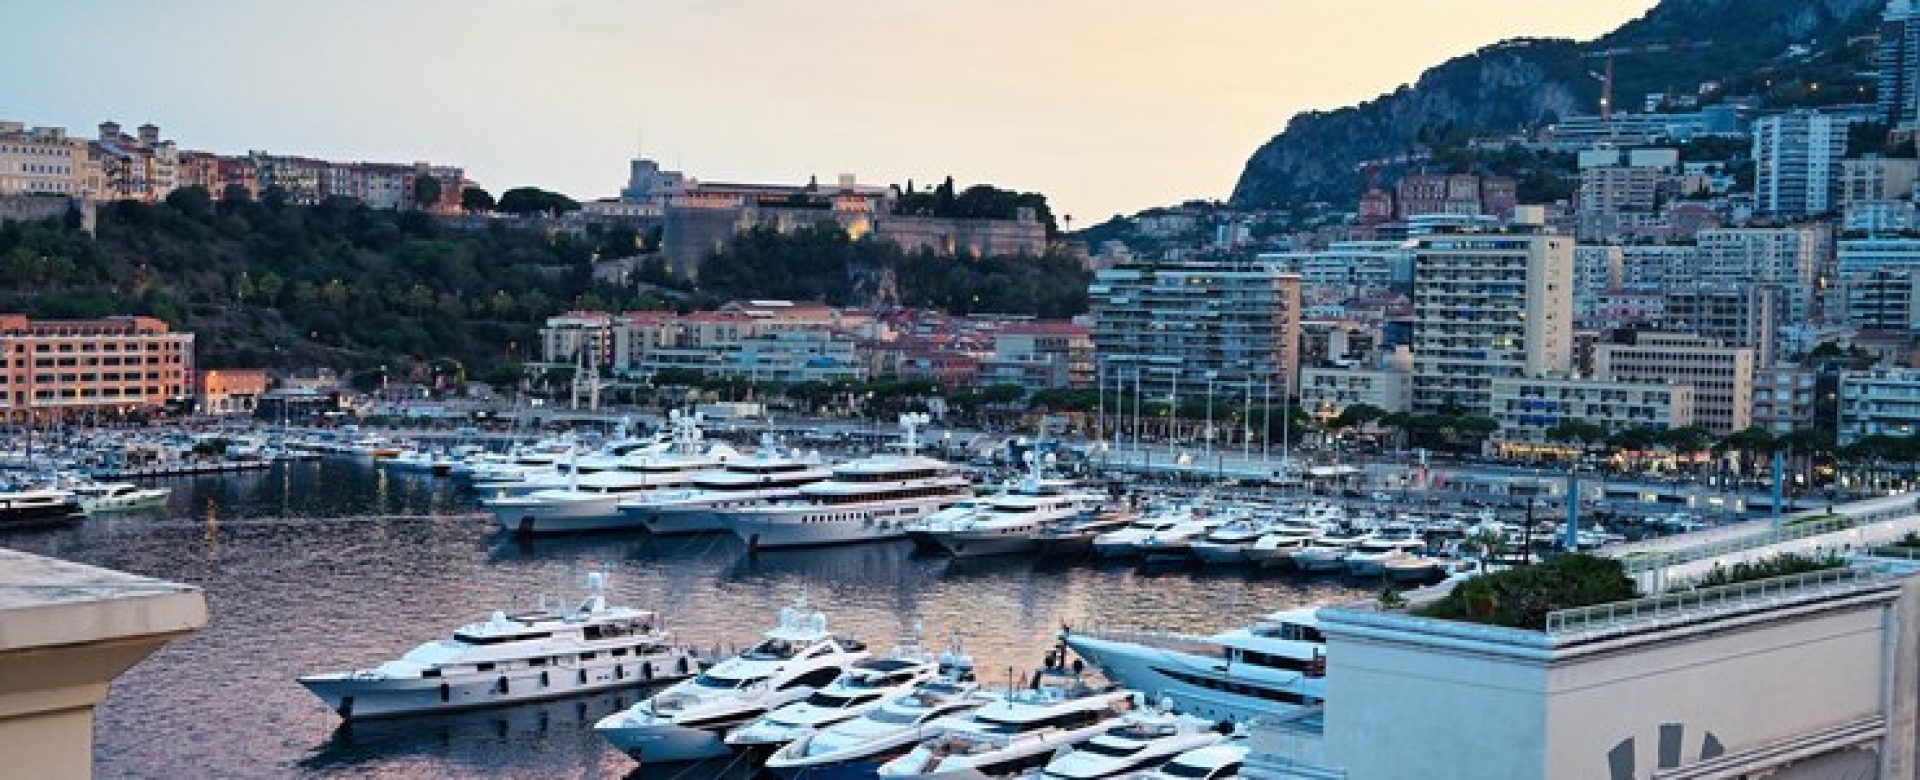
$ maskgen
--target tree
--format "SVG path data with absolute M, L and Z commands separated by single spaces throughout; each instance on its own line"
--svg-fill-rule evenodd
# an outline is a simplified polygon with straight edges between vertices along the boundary
M 484 189 L 477 187 L 464 187 L 461 193 L 461 208 L 468 213 L 484 213 L 493 210 L 495 203 L 493 196 Z
M 415 178 L 413 185 L 413 194 L 415 207 L 419 209 L 430 209 L 439 203 L 442 195 L 442 184 L 438 178 L 427 174 L 421 174 Z
M 196 186 L 176 188 L 166 196 L 165 203 L 181 214 L 196 221 L 208 221 L 213 213 L 213 203 L 210 193 L 204 187 Z
M 1384 409 L 1364 403 L 1357 403 L 1347 407 L 1328 424 L 1330 429 L 1339 430 L 1354 427 L 1359 427 L 1386 419 L 1389 415 Z
M 1707 449 L 1714 439 L 1711 433 L 1699 426 L 1686 426 L 1666 431 L 1661 438 L 1661 442 L 1677 453 L 1688 453 L 1697 452 Z
M 1546 432 L 1549 439 L 1562 442 L 1572 442 L 1584 445 L 1600 444 L 1608 440 L 1608 432 L 1604 426 L 1579 420 L 1568 420 L 1555 425 Z
M 499 199 L 495 210 L 505 213 L 523 216 L 533 214 L 556 214 L 574 211 L 580 208 L 579 203 L 564 195 L 533 187 L 518 187 L 506 191 Z

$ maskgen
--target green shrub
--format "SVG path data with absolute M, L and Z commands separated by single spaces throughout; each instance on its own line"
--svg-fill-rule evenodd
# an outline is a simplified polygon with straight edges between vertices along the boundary
M 1635 585 L 1625 574 L 1621 561 L 1587 554 L 1574 553 L 1556 556 L 1540 563 L 1479 576 L 1460 584 L 1443 599 L 1414 611 L 1420 616 L 1534 630 L 1544 629 L 1548 612 L 1631 599 L 1638 595 Z
M 1820 555 L 1805 555 L 1794 553 L 1784 553 L 1761 560 L 1740 563 L 1727 567 L 1716 564 L 1714 568 L 1694 584 L 1695 589 L 1729 585 L 1842 567 L 1846 562 L 1836 553 L 1828 552 Z

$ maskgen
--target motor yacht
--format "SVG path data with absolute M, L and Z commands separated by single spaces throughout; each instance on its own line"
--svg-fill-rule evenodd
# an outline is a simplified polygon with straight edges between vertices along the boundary
M 1153 631 L 1114 631 L 1062 629 L 1061 640 L 1066 647 L 1120 685 L 1154 696 L 1171 696 L 1186 713 L 1208 718 L 1240 721 L 1315 705 L 1324 699 L 1324 668 L 1325 646 L 1313 608 L 1274 612 L 1251 626 L 1205 636 Z
M 934 534 L 949 531 L 963 522 L 969 522 L 984 509 L 989 496 L 977 489 L 974 495 L 957 500 L 952 504 L 908 523 L 906 527 L 906 534 L 918 550 L 931 553 L 944 553 L 945 549 L 935 538 Z
M 1241 517 L 1225 523 L 1200 539 L 1194 540 L 1189 544 L 1192 555 L 1204 563 L 1214 565 L 1235 565 L 1249 562 L 1248 551 L 1258 540 L 1269 532 L 1271 524 L 1248 517 Z
M 1150 532 L 1136 542 L 1137 555 L 1143 560 L 1150 563 L 1192 559 L 1193 555 L 1191 546 L 1194 541 L 1203 539 L 1232 519 L 1233 515 L 1218 515 L 1210 513 L 1195 513 L 1192 517 L 1166 529 Z
M 1232 740 L 1182 753 L 1154 771 L 1143 776 L 1140 780 L 1227 780 L 1240 777 L 1242 767 L 1250 750 L 1243 740 Z
M 910 691 L 890 698 L 860 716 L 802 734 L 769 757 L 764 767 L 784 780 L 849 780 L 871 778 L 879 766 L 900 756 L 935 734 L 935 723 L 968 712 L 999 697 L 983 690 L 976 679 L 973 659 L 962 651 L 957 640 L 939 656 L 937 677 L 914 686 Z
M 728 734 L 724 741 L 727 745 L 738 748 L 778 747 L 811 730 L 818 730 L 859 717 L 934 677 L 940 668 L 936 658 L 919 645 L 917 636 L 908 638 L 884 656 L 868 658 L 850 665 L 830 684 L 805 699 L 785 705 Z
M 144 488 L 131 483 L 103 483 L 85 482 L 68 488 L 75 496 L 84 512 L 89 515 L 156 508 L 164 506 L 171 492 L 170 488 Z
M 422 644 L 397 659 L 361 670 L 300 677 L 298 682 L 347 720 L 503 705 L 661 682 L 685 677 L 699 670 L 699 662 L 689 651 L 675 644 L 654 612 L 606 604 L 606 575 L 597 572 L 587 576 L 587 596 L 574 608 L 509 614 L 497 610 L 489 618 L 460 627 L 450 637 Z
M 699 475 L 711 472 L 740 457 L 738 452 L 722 443 L 703 450 L 698 427 L 700 415 L 673 417 L 676 428 L 675 446 L 670 452 L 628 456 L 615 468 L 584 475 L 573 469 L 567 470 L 563 487 L 538 489 L 523 495 L 509 495 L 481 500 L 504 529 L 521 534 L 556 533 L 617 530 L 642 527 L 642 518 L 624 512 L 619 504 L 653 491 L 686 488 Z
M 1192 519 L 1195 513 L 1191 507 L 1183 507 L 1176 510 L 1158 512 L 1134 518 L 1127 525 L 1098 535 L 1092 541 L 1091 546 L 1097 556 L 1105 558 L 1123 558 L 1139 554 L 1139 543 L 1154 533 L 1169 531 Z
M 70 491 L 42 488 L 30 488 L 18 490 L 0 490 L 0 527 L 17 525 L 74 520 L 84 516 L 83 508 L 74 495 Z
M 620 501 L 617 506 L 621 513 L 654 534 L 665 535 L 727 531 L 730 514 L 744 508 L 774 504 L 799 498 L 802 487 L 830 478 L 833 472 L 817 454 L 803 456 L 783 451 L 770 437 L 765 439 L 752 458 L 731 460 L 723 469 L 693 474 L 689 487 L 648 491 Z
M 1009 693 L 1005 697 L 939 724 L 940 734 L 879 767 L 876 773 L 879 778 L 914 778 L 918 780 L 975 780 L 979 778 L 1011 777 L 1046 765 L 1060 751 L 1081 744 L 1122 724 L 1122 717 L 1131 707 L 1132 694 L 1125 690 L 1092 688 L 1078 679 L 1047 680 L 1048 673 L 1041 673 L 1030 688 Z
M 1258 539 L 1243 552 L 1247 560 L 1259 566 L 1270 568 L 1291 565 L 1294 554 L 1325 533 L 1326 527 L 1319 522 L 1302 516 L 1278 520 Z
M 1361 541 L 1351 548 L 1343 561 L 1348 573 L 1355 576 L 1368 576 L 1377 577 L 1384 575 L 1384 563 L 1391 559 L 1418 554 L 1426 549 L 1426 542 L 1414 535 L 1400 536 L 1381 532 Z
M 1039 776 L 1045 780 L 1118 780 L 1135 777 L 1142 772 L 1152 770 L 1189 751 L 1217 744 L 1227 737 L 1211 721 L 1175 712 L 1173 700 L 1164 696 L 1155 708 L 1135 708 L 1124 715 L 1119 726 L 1096 736 L 1048 762 Z
M 728 749 L 723 741 L 724 733 L 795 701 L 803 700 L 832 683 L 846 668 L 870 656 L 861 642 L 829 632 L 825 615 L 808 610 L 804 601 L 781 610 L 778 624 L 755 646 L 622 712 L 603 718 L 594 730 L 616 748 L 638 760 L 649 762 L 693 761 L 725 755 Z
M 1342 572 L 1346 569 L 1345 560 L 1355 546 L 1369 539 L 1369 535 L 1354 533 L 1329 533 L 1316 538 L 1294 552 L 1291 559 L 1295 567 L 1303 572 L 1316 573 Z
M 900 418 L 905 431 L 904 455 L 884 454 L 853 460 L 834 467 L 832 478 L 800 487 L 800 497 L 774 504 L 747 507 L 734 511 L 729 518 L 731 530 L 754 550 L 881 541 L 904 538 L 908 524 L 970 495 L 970 482 L 952 463 L 917 455 L 917 427 L 928 422 L 928 416 L 908 413 Z
M 1031 552 L 1039 546 L 1035 535 L 1046 527 L 1098 509 L 1105 498 L 1101 493 L 1079 489 L 1073 481 L 1047 480 L 1042 470 L 1054 462 L 1052 455 L 1040 457 L 1029 451 L 1026 455 L 1030 473 L 1019 485 L 983 499 L 981 509 L 970 517 L 957 520 L 944 528 L 925 531 L 941 552 L 954 557 L 972 557 Z

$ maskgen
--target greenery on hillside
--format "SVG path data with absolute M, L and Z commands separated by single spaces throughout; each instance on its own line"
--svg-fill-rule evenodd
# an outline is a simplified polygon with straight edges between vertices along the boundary
M 950 175 L 932 191 L 919 191 L 911 180 L 895 202 L 894 210 L 896 214 L 971 219 L 1014 219 L 1021 207 L 1033 208 L 1039 221 L 1046 225 L 1050 235 L 1057 232 L 1055 218 L 1045 196 L 1039 193 L 1013 191 L 982 184 L 958 192 Z
M 699 289 L 714 299 L 769 298 L 824 301 L 836 305 L 860 305 L 879 302 L 940 309 L 958 314 L 981 313 L 1029 314 L 1047 318 L 1066 318 L 1086 311 L 1088 275 L 1078 262 L 1068 257 L 955 259 L 938 257 L 927 251 L 908 253 L 893 243 L 871 237 L 856 240 L 829 221 L 785 235 L 767 227 L 745 232 L 705 260 L 699 270 Z
M 37 317 L 90 317 L 144 313 L 196 332 L 202 365 L 367 367 L 410 356 L 424 360 L 452 357 L 476 374 L 506 361 L 513 346 L 524 356 L 540 320 L 565 308 L 631 306 L 641 302 L 629 292 L 593 283 L 587 262 L 593 256 L 633 237 L 590 236 L 582 239 L 497 229 L 474 232 L 448 231 L 420 212 L 377 210 L 344 200 L 306 208 L 234 199 L 215 202 L 200 188 L 185 188 L 160 204 L 114 203 L 101 206 L 96 240 L 79 231 L 75 219 L 0 225 L 0 311 L 21 311 Z

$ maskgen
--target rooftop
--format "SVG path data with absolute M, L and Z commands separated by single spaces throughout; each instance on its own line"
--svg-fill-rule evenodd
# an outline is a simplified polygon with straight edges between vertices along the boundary
M 208 617 L 203 593 L 196 587 L 0 548 L 0 652 L 69 645 L 143 635 L 183 633 L 204 626 Z

